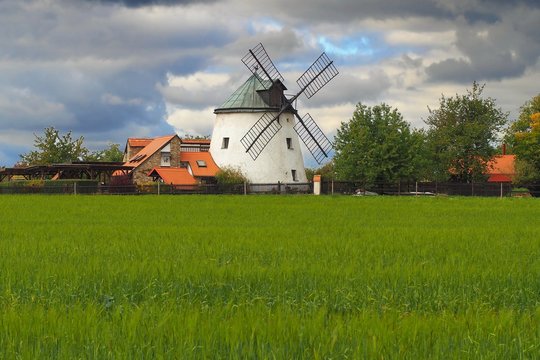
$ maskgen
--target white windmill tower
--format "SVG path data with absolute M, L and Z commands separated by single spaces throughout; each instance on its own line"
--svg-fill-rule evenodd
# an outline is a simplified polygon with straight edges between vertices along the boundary
M 299 140 L 300 138 L 319 164 L 327 157 L 332 145 L 310 115 L 300 116 L 292 104 L 304 92 L 309 99 L 339 73 L 325 52 L 311 65 L 297 81 L 301 91 L 291 97 L 285 96 L 284 80 L 265 50 L 261 43 L 243 56 L 242 61 L 252 73 L 251 77 L 241 86 L 218 108 L 213 111 L 216 115 L 210 148 L 213 159 L 219 167 L 230 167 L 239 168 L 252 183 L 276 183 L 307 182 Z

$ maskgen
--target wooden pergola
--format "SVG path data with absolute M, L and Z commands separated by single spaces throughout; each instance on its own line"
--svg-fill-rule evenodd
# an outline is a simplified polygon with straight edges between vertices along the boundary
M 0 181 L 11 181 L 15 176 L 22 177 L 26 180 L 40 180 L 50 179 L 54 180 L 63 179 L 81 179 L 96 180 L 101 182 L 108 183 L 113 175 L 128 175 L 132 168 L 131 166 L 126 166 L 121 162 L 72 162 L 74 163 L 43 165 L 38 165 L 26 167 L 6 168 L 0 171 Z

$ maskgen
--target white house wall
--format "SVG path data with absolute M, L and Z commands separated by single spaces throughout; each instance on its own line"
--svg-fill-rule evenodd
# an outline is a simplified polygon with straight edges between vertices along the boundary
M 239 113 L 218 113 L 216 116 L 211 140 L 210 151 L 214 160 L 219 167 L 232 167 L 239 168 L 252 183 L 294 183 L 291 170 L 296 170 L 297 182 L 307 182 L 302 154 L 298 137 L 293 127 L 296 121 L 294 115 L 290 113 L 283 113 L 280 117 L 281 128 L 270 141 L 254 161 L 239 141 L 259 119 L 263 113 L 259 112 Z M 221 149 L 224 137 L 229 137 L 229 144 L 227 149 Z M 292 138 L 292 149 L 288 149 L 286 138 Z

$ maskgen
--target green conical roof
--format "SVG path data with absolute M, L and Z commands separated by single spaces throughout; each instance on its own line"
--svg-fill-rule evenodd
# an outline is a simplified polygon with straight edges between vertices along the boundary
M 261 91 L 265 90 L 263 83 L 268 85 L 269 88 L 272 82 L 268 81 L 262 80 L 258 75 L 254 74 L 242 85 L 220 106 L 214 111 L 215 113 L 226 112 L 249 112 L 268 111 L 272 110 L 276 112 L 276 108 L 268 105 L 261 96 Z

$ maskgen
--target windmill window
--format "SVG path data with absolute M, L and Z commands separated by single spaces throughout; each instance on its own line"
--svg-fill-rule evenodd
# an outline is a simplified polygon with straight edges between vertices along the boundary
M 286 138 L 287 149 L 293 149 L 292 144 L 292 138 Z
M 297 174 L 296 170 L 294 169 L 292 169 L 291 172 L 293 181 L 298 181 Z
M 207 165 L 205 161 L 203 160 L 198 160 L 196 161 L 198 166 L 201 167 L 207 167 Z
M 181 162 L 180 163 L 180 168 L 188 168 L 189 162 L 183 161 Z
M 222 141 L 222 149 L 227 149 L 229 145 L 229 137 L 224 137 Z

